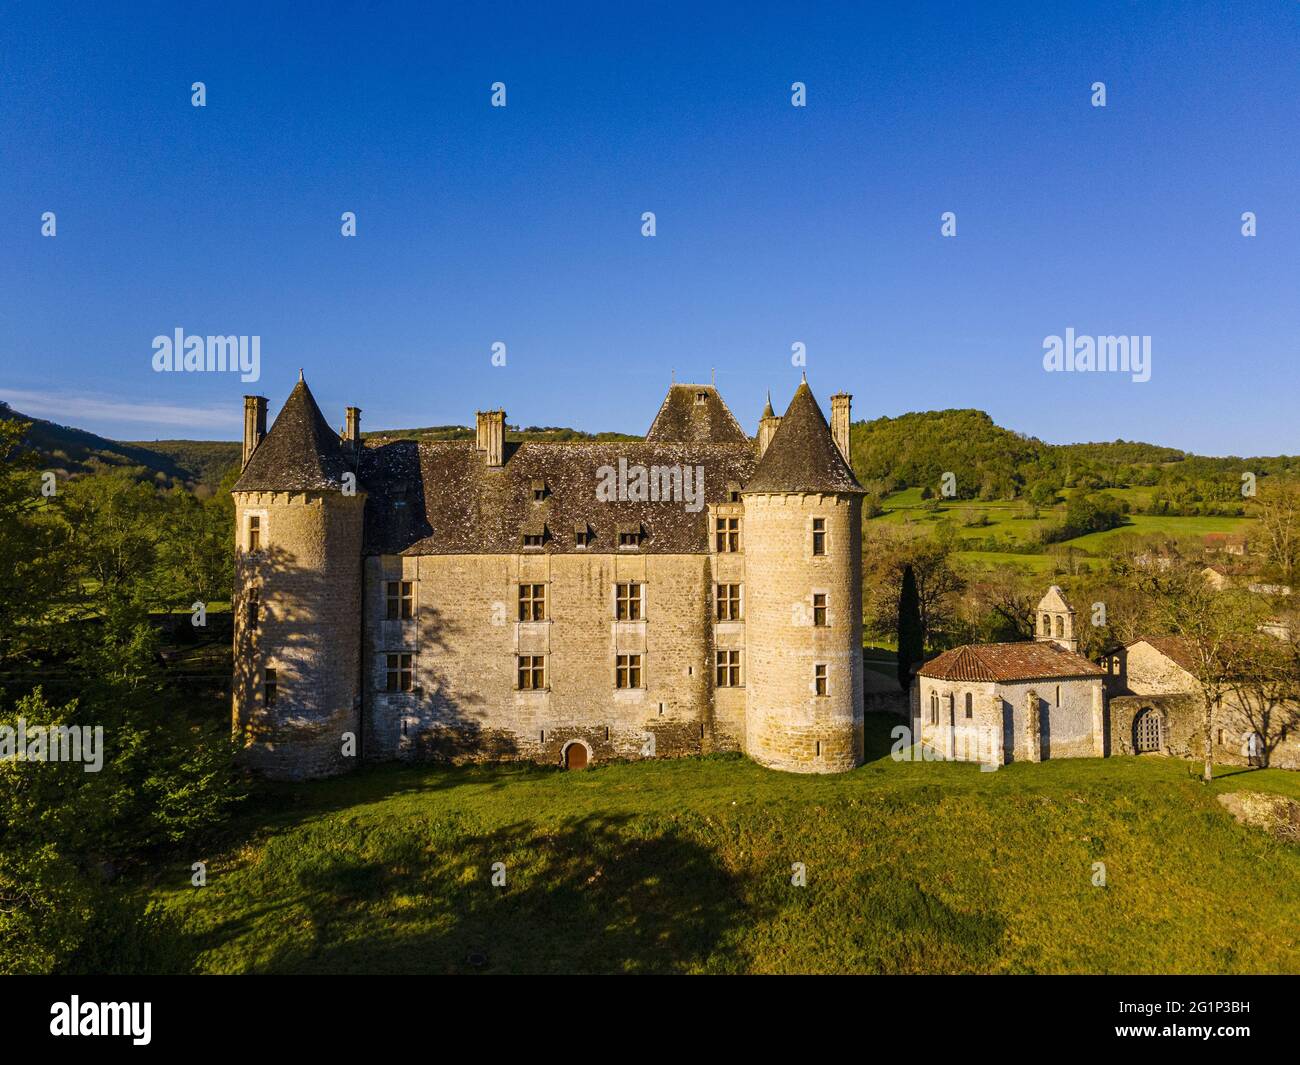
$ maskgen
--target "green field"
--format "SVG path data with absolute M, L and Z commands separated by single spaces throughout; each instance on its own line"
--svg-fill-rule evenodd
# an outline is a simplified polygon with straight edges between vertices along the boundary
M 1028 517 L 1024 503 L 1009 501 L 942 501 L 930 510 L 916 487 L 891 494 L 881 501 L 885 512 L 870 520 L 874 523 L 910 528 L 921 534 L 934 531 L 942 522 L 950 524 L 958 540 L 981 541 L 990 536 L 1023 544 L 1033 540 L 1041 528 L 1060 521 L 1064 514 L 1064 504 L 1039 509 L 1039 518 Z M 1248 531 L 1252 518 L 1152 516 L 1135 513 L 1120 527 L 1059 542 L 1053 548 L 1075 547 L 1087 554 L 1095 553 L 1105 540 L 1124 533 L 1199 536 L 1215 532 L 1229 533 Z M 958 559 L 974 564 L 1016 564 L 1038 575 L 1051 575 L 1056 564 L 1048 551 L 985 550 L 982 546 L 956 552 Z M 1152 488 L 1106 489 L 1107 494 L 1130 502 L 1135 510 L 1149 503 Z M 987 517 L 988 525 L 972 525 L 982 516 Z
M 150 871 L 144 885 L 173 923 L 156 945 L 179 967 L 211 972 L 547 972 L 1300 972 L 1300 848 L 1237 824 L 1213 799 L 1221 791 L 1253 788 L 1300 796 L 1300 774 L 1226 769 L 1209 788 L 1195 781 L 1196 766 L 1159 758 L 1068 761 L 1014 765 L 986 774 L 973 765 L 895 762 L 888 757 L 890 719 L 869 718 L 869 764 L 849 774 L 820 777 L 770 772 L 738 756 L 609 765 L 579 774 L 522 766 L 468 768 L 388 767 L 326 782 L 278 788 L 260 797 L 212 853 L 180 856 Z M 194 860 L 208 862 L 207 887 L 189 886 Z M 791 885 L 793 863 L 806 866 L 807 886 Z M 493 863 L 504 863 L 505 887 L 491 885 Z M 1105 863 L 1107 886 L 1093 886 L 1096 862 Z

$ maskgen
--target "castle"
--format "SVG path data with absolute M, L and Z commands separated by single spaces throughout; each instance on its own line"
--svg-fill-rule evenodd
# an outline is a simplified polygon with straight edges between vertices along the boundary
M 608 443 L 507 442 L 504 410 L 479 411 L 473 441 L 362 440 L 359 409 L 348 407 L 342 433 L 330 428 L 301 376 L 268 433 L 266 398 L 246 396 L 242 473 L 233 489 L 237 535 L 232 719 L 248 765 L 274 778 L 299 779 L 339 773 L 366 759 L 522 759 L 575 768 L 603 760 L 738 751 L 768 767 L 801 772 L 845 771 L 863 763 L 861 548 L 862 491 L 849 465 L 850 395 L 833 395 L 829 426 L 805 380 L 781 417 L 767 407 L 750 439 L 712 386 L 674 383 L 643 440 Z

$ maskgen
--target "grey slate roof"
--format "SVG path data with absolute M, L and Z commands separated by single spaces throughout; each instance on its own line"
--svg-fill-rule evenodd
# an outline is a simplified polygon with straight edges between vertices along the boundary
M 761 464 L 754 445 L 711 385 L 673 385 L 644 441 L 506 443 L 503 466 L 491 468 L 472 440 L 430 441 L 367 439 L 359 459 L 357 490 L 366 492 L 365 551 L 369 554 L 459 554 L 578 551 L 577 531 L 590 533 L 590 553 L 617 552 L 619 531 L 639 531 L 641 553 L 705 554 L 711 549 L 707 505 L 730 501 L 732 492 L 759 490 L 792 491 L 861 491 L 835 447 L 819 409 L 805 383 L 799 389 Z M 235 490 L 338 490 L 351 462 L 303 381 L 299 381 L 236 484 Z M 703 508 L 687 511 L 688 499 L 606 501 L 597 496 L 605 469 L 632 468 L 703 468 Z M 541 548 L 523 547 L 523 535 L 545 534 Z M 761 483 L 780 484 L 778 489 L 761 489 Z M 542 501 L 533 499 L 538 488 L 544 488 Z
M 325 420 L 304 380 L 300 378 L 277 416 L 273 425 L 254 453 L 234 487 L 234 491 L 302 491 L 341 490 L 342 475 L 352 468 L 343 452 L 338 434 Z
M 828 425 L 806 381 L 799 385 L 751 480 L 745 486 L 746 493 L 863 493 L 862 488 L 834 442 Z
M 367 493 L 365 542 L 367 553 L 398 554 L 513 553 L 521 551 L 523 533 L 546 529 L 542 552 L 576 552 L 575 531 L 581 528 L 595 534 L 587 550 L 595 554 L 618 551 L 618 531 L 638 528 L 643 534 L 640 550 L 645 553 L 707 553 L 710 533 L 707 508 L 691 514 L 683 501 L 602 501 L 597 495 L 603 466 L 617 471 L 621 459 L 628 465 L 704 467 L 704 505 L 726 501 L 729 489 L 738 489 L 753 470 L 756 461 L 752 444 L 658 442 L 542 443 L 507 444 L 504 466 L 493 469 L 471 441 L 395 441 L 377 446 L 371 441 L 363 452 L 360 481 Z M 546 485 L 543 502 L 533 502 L 533 486 L 538 480 Z
M 646 436 L 647 441 L 681 441 L 723 443 L 747 443 L 750 439 L 722 400 L 714 386 L 673 383 Z

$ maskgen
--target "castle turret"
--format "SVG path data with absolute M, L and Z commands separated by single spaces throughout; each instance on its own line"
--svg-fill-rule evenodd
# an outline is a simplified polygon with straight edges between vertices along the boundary
M 774 768 L 803 772 L 836 772 L 853 768 L 863 761 L 863 703 L 861 595 L 861 488 L 835 442 L 823 414 L 806 382 L 800 385 L 743 492 L 746 614 L 746 753 L 758 762 Z
M 237 564 L 234 597 L 234 674 L 232 690 L 232 728 L 247 765 L 278 779 L 297 779 L 334 774 L 356 765 L 360 732 L 360 648 L 361 572 L 364 495 L 356 485 L 356 460 L 346 457 L 338 434 L 326 421 L 301 376 L 268 433 L 255 447 L 233 489 L 236 516 Z
M 1036 608 L 1035 640 L 1039 642 L 1053 642 L 1067 650 L 1078 653 L 1079 643 L 1075 630 L 1075 611 L 1065 598 L 1062 589 L 1058 586 L 1052 584 Z
M 771 440 L 780 424 L 781 418 L 774 413 L 771 403 L 771 398 L 769 392 L 765 408 L 760 418 L 757 438 L 759 459 L 761 459 L 766 452 Z

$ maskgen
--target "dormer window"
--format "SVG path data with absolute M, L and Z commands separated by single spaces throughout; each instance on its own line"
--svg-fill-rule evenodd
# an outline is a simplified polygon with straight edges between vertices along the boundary
M 589 525 L 584 523 L 575 526 L 574 533 L 575 546 L 579 548 L 586 548 L 590 547 L 594 536 Z
M 522 547 L 536 549 L 544 547 L 547 536 L 546 526 L 542 523 L 528 524 L 522 532 Z
M 618 531 L 618 545 L 620 549 L 640 548 L 643 538 L 643 527 L 638 523 L 629 525 L 620 525 Z
M 531 487 L 532 499 L 534 503 L 539 503 L 544 501 L 548 497 L 549 493 L 546 483 L 542 480 L 538 479 L 532 481 Z
M 730 482 L 727 486 L 726 491 L 726 498 L 728 503 L 738 503 L 741 501 L 739 485 L 734 482 Z
M 695 404 L 698 406 L 704 406 L 707 402 L 707 392 L 703 391 L 697 391 L 695 394 Z

